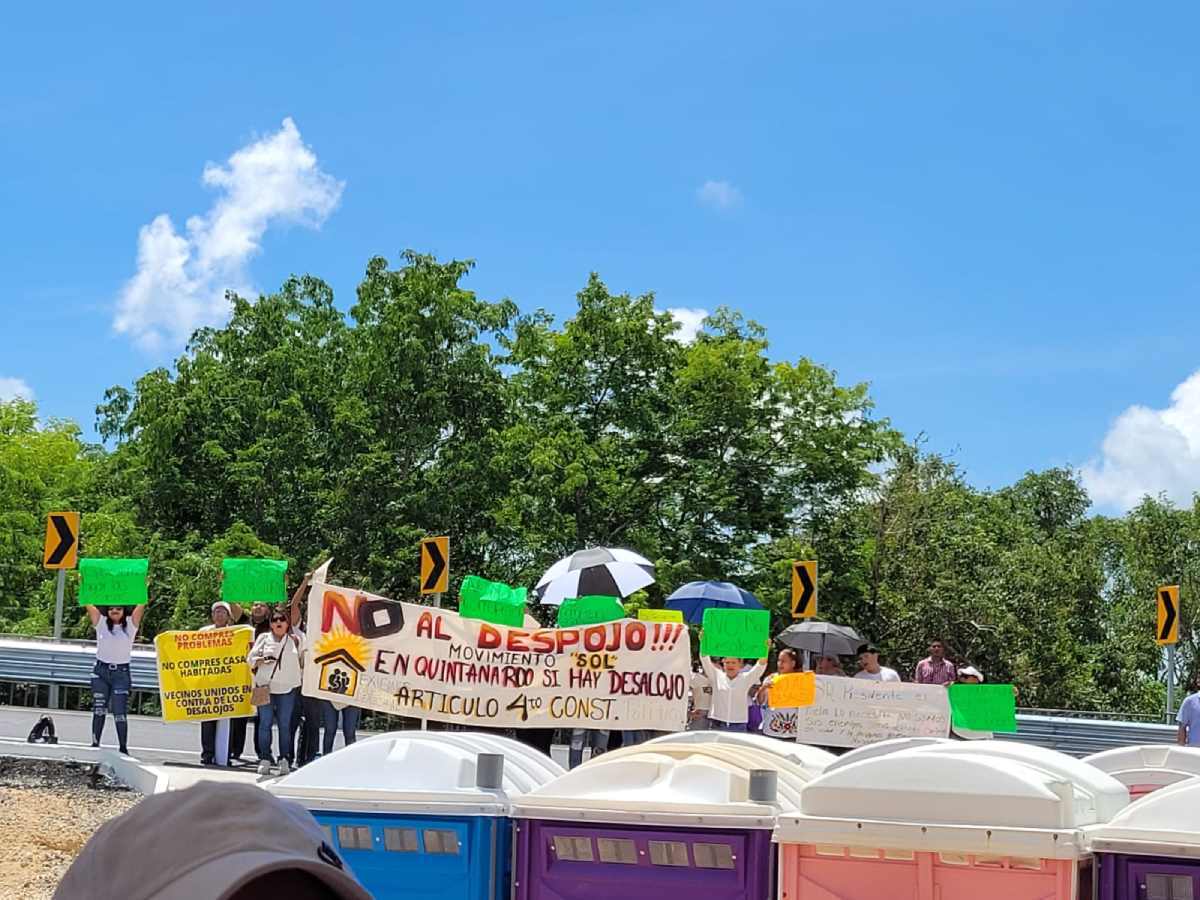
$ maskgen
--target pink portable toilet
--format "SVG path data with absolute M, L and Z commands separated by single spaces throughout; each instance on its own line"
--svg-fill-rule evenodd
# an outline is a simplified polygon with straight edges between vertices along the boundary
M 1085 829 L 1085 841 L 1097 861 L 1097 900 L 1200 900 L 1200 780 L 1189 779 L 1153 791 L 1135 802 L 1108 823 Z
M 774 837 L 780 845 L 780 900 L 1069 900 L 1090 896 L 1090 859 L 1083 846 L 1082 827 L 1107 821 L 1128 803 L 1128 792 L 1119 782 L 1073 758 L 1040 748 L 1004 755 L 981 752 L 970 744 L 936 744 L 867 758 L 843 767 L 834 767 L 804 787 L 797 812 L 780 814 Z
M 1139 745 L 1117 748 L 1085 757 L 1084 761 L 1111 775 L 1128 787 L 1131 795 L 1135 799 L 1166 786 L 1200 775 L 1200 748 L 1163 744 L 1159 745 Z
M 771 833 L 780 807 L 794 808 L 800 801 L 800 791 L 834 757 L 818 749 L 753 735 L 721 736 L 709 741 L 663 739 L 605 754 L 522 796 L 513 806 L 517 844 L 512 897 L 516 900 L 594 900 L 599 897 L 626 900 L 667 900 L 672 897 L 702 897 L 706 900 L 774 900 L 776 882 Z

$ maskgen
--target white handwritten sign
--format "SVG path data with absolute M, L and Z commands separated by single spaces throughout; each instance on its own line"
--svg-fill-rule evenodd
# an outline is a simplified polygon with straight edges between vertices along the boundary
M 813 705 L 796 711 L 796 738 L 798 742 L 821 746 L 857 747 L 882 740 L 899 737 L 947 737 L 950 729 L 950 709 L 947 689 L 943 686 L 880 682 L 835 676 L 816 676 L 816 699 Z
M 452 611 L 401 602 L 313 580 L 310 596 L 303 694 L 380 711 L 454 723 L 504 727 L 640 729 L 675 732 L 685 727 L 690 673 L 690 649 L 685 624 L 625 619 L 564 629 L 520 628 L 460 617 Z

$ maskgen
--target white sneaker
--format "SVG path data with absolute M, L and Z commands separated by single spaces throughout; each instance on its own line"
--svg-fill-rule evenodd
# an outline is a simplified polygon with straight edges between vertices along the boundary
M 261 760 L 258 764 L 257 771 L 259 775 L 270 775 L 270 764 L 268 760 Z
M 279 764 L 279 773 L 281 776 L 289 774 L 290 768 L 288 761 L 285 759 L 280 759 Z

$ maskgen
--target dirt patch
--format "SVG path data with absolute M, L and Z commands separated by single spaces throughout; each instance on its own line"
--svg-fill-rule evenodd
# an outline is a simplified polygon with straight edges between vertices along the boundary
M 141 795 L 98 776 L 93 765 L 52 761 L 0 759 L 0 846 L 5 850 L 0 856 L 0 900 L 49 900 L 63 874 L 92 834 L 103 822 L 129 809 L 139 800 Z

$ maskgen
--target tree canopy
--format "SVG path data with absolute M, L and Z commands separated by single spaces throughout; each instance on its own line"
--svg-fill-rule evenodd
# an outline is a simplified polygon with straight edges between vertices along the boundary
M 82 553 L 95 556 L 150 555 L 154 600 L 147 628 L 193 627 L 205 620 L 223 555 L 287 557 L 297 574 L 332 554 L 338 579 L 402 599 L 416 595 L 418 539 L 429 534 L 451 534 L 454 584 L 469 573 L 513 584 L 532 584 L 551 561 L 594 544 L 631 547 L 657 562 L 658 582 L 634 602 L 654 604 L 687 579 L 718 578 L 740 582 L 772 609 L 777 629 L 787 625 L 791 559 L 818 558 L 821 617 L 852 625 L 879 644 L 892 664 L 909 671 L 935 636 L 996 680 L 1013 680 L 1025 705 L 1149 713 L 1162 708 L 1163 658 L 1152 638 L 1156 585 L 1181 582 L 1186 599 L 1199 589 L 1200 506 L 1184 510 L 1151 496 L 1124 517 L 1095 516 L 1075 473 L 1059 469 L 1031 473 L 999 491 L 978 490 L 950 462 L 907 440 L 874 411 L 867 384 L 841 384 L 835 372 L 809 359 L 774 360 L 765 330 L 732 308 L 715 311 L 690 343 L 650 294 L 613 293 L 595 273 L 578 292 L 575 313 L 563 322 L 505 299 L 484 300 L 462 285 L 472 265 L 408 252 L 394 269 L 382 257 L 370 260 L 353 304 L 345 311 L 317 277 L 290 277 L 277 292 L 252 300 L 231 294 L 229 324 L 197 332 L 172 367 L 151 369 L 130 386 L 112 386 L 96 409 L 99 444 L 86 443 L 76 423 L 40 419 L 32 402 L 0 404 L 0 632 L 49 633 L 53 612 L 53 576 L 39 567 L 46 512 L 67 507 L 83 512 Z M 1197 667 L 1190 606 L 1185 600 L 1178 660 L 1180 678 Z M 67 632 L 82 636 L 84 619 L 68 607 Z

